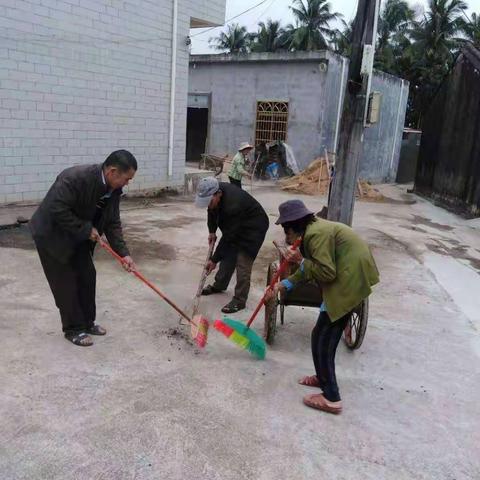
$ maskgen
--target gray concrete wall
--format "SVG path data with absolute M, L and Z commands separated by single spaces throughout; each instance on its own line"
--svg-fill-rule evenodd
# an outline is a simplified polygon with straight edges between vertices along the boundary
M 210 126 L 208 148 L 210 153 L 234 152 L 241 141 L 254 141 L 255 131 L 256 102 L 260 100 L 289 100 L 289 118 L 287 141 L 293 149 L 300 167 L 305 167 L 326 149 L 330 152 L 336 151 L 335 139 L 338 126 L 338 112 L 342 107 L 345 85 L 348 72 L 348 60 L 328 52 L 298 52 L 275 54 L 253 54 L 241 56 L 213 55 L 193 55 L 190 60 L 189 93 L 211 93 Z M 384 74 L 376 74 L 372 87 L 384 94 L 383 108 L 380 123 L 370 128 L 365 137 L 365 153 L 361 162 L 362 178 L 374 181 L 394 181 L 396 173 L 409 84 L 405 82 L 406 94 L 402 101 L 395 149 L 394 142 L 401 80 Z M 342 71 L 344 80 L 342 90 Z
M 325 114 L 327 73 L 321 70 L 320 64 L 326 65 L 323 56 L 312 61 L 297 62 L 293 61 L 287 69 L 281 59 L 274 62 L 248 62 L 190 63 L 189 93 L 212 93 L 210 118 L 209 149 L 211 153 L 219 153 L 235 151 L 240 142 L 247 141 L 253 142 L 255 136 L 256 102 L 263 100 L 280 100 L 289 102 L 289 113 L 287 141 L 292 147 L 300 164 L 306 165 L 317 155 L 326 134 L 323 128 Z
M 83 1 L 59 0 L 9 0 L 7 9 L 0 5 L 0 203 L 41 200 L 60 171 L 75 164 L 101 163 L 111 151 L 122 148 L 130 150 L 139 161 L 139 171 L 129 190 L 182 186 L 184 182 L 186 113 L 188 83 L 189 51 L 185 41 L 190 29 L 192 15 L 208 24 L 222 24 L 224 19 L 225 0 L 179 0 L 178 8 L 172 176 L 168 176 L 168 156 L 172 60 L 173 4 L 171 0 L 115 2 L 108 0 Z
M 391 75 L 376 71 L 372 81 L 372 91 L 378 91 L 382 93 L 382 101 L 379 122 L 366 129 L 364 139 L 364 146 L 360 164 L 359 176 L 376 183 L 394 182 L 396 178 L 398 167 L 409 89 L 409 83 Z

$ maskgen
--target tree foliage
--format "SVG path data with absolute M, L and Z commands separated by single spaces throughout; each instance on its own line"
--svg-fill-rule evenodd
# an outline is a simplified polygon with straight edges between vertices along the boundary
M 429 0 L 427 8 L 422 14 L 416 13 L 410 6 L 408 0 L 385 0 L 379 17 L 375 64 L 377 69 L 396 75 L 410 81 L 410 95 L 407 113 L 408 125 L 421 127 L 421 119 L 441 83 L 450 70 L 461 47 L 467 41 L 480 48 L 480 14 L 466 15 L 467 5 L 463 0 Z M 228 53 L 292 51 L 307 51 L 327 49 L 344 56 L 349 56 L 351 52 L 352 22 L 346 23 L 340 14 L 333 12 L 330 3 L 326 0 L 292 0 L 291 9 L 295 22 L 282 28 L 280 21 L 259 22 L 257 32 L 248 33 L 246 28 L 237 24 L 232 24 L 216 38 L 210 40 L 215 49 Z

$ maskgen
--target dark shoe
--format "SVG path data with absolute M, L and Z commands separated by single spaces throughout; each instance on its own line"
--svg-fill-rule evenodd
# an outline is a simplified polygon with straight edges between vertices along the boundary
M 107 332 L 106 329 L 98 325 L 94 324 L 91 328 L 87 329 L 86 332 L 87 333 L 91 335 L 96 335 L 101 336 L 106 335 Z
M 201 294 L 206 296 L 222 292 L 223 291 L 216 288 L 212 285 L 209 285 L 203 289 Z
M 235 313 L 241 310 L 245 309 L 245 304 L 242 304 L 234 300 L 231 301 L 220 310 L 224 313 L 230 314 L 231 313 Z
M 82 346 L 84 347 L 91 346 L 93 345 L 93 341 L 91 337 L 86 333 L 84 332 L 68 332 L 66 333 L 65 334 L 65 338 L 74 344 L 78 346 Z

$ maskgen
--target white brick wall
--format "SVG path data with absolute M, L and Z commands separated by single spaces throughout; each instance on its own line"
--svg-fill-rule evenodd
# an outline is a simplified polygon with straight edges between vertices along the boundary
M 58 173 L 63 169 L 74 164 L 101 162 L 112 150 L 124 148 L 133 152 L 139 162 L 139 171 L 130 189 L 141 189 L 183 184 L 185 153 L 185 132 L 188 79 L 188 51 L 185 40 L 189 30 L 191 16 L 220 23 L 224 20 L 225 0 L 179 0 L 174 166 L 172 179 L 167 177 L 167 166 L 173 0 L 1 0 L 0 5 L 0 203 L 41 199 Z

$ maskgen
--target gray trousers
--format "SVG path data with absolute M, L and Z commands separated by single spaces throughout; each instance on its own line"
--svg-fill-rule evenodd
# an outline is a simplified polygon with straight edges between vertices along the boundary
M 234 272 L 236 270 L 237 281 L 235 288 L 235 293 L 233 299 L 244 306 L 247 300 L 250 288 L 251 275 L 254 259 L 243 252 L 238 252 L 236 255 L 234 254 L 229 255 L 221 260 L 217 274 L 216 274 L 213 286 L 216 289 L 223 291 L 227 289 Z

